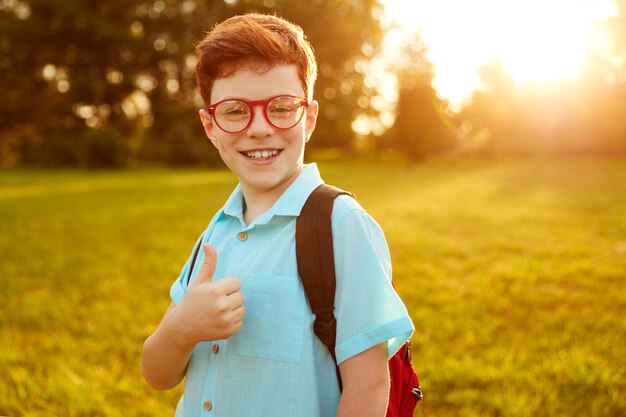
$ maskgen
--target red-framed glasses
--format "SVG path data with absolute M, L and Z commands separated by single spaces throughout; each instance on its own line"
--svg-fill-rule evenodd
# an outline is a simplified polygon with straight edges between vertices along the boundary
M 309 104 L 308 99 L 300 97 L 288 95 L 281 95 L 263 100 L 254 100 L 250 101 L 241 99 L 227 99 L 211 105 L 206 108 L 217 126 L 222 130 L 228 133 L 238 133 L 247 129 L 253 121 L 254 115 L 252 108 L 255 106 L 263 106 L 263 116 L 269 124 L 275 128 L 282 130 L 290 129 L 299 123 L 303 116 L 305 109 Z

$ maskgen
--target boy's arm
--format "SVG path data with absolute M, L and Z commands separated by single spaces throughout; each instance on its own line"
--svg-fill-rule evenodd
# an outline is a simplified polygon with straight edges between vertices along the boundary
M 375 346 L 342 362 L 339 367 L 343 385 L 343 390 L 341 395 L 337 412 L 337 417 L 385 417 L 387 408 L 390 386 L 386 345 L 384 343 Z
M 214 247 L 209 244 L 204 245 L 205 254 L 203 263 L 197 276 L 179 305 L 171 304 L 156 330 L 144 343 L 142 359 L 142 372 L 145 379 L 153 388 L 163 390 L 173 388 L 181 382 L 185 375 L 187 365 L 194 347 L 201 342 L 225 339 L 235 334 L 240 330 L 245 312 L 243 296 L 240 291 L 241 283 L 237 278 L 224 278 L 212 283 L 217 257 Z
M 176 387 L 183 379 L 185 375 L 187 366 L 194 346 L 186 346 L 172 336 L 164 325 L 172 311 L 176 308 L 175 304 L 171 303 L 158 327 L 152 335 L 148 337 L 143 346 L 142 363 L 142 373 L 147 382 L 155 389 L 164 390 Z

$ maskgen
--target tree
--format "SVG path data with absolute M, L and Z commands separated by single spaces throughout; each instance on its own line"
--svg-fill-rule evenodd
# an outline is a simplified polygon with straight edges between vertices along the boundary
M 396 120 L 388 135 L 388 141 L 412 160 L 418 160 L 432 154 L 440 153 L 454 145 L 455 136 L 446 103 L 438 97 L 433 86 L 434 71 L 432 65 L 426 58 L 427 49 L 417 36 L 404 45 L 395 63 L 398 82 L 398 98 L 396 106 Z
M 33 0 L 28 2 L 8 2 L 8 9 L 0 17 L 6 30 L 0 36 L 0 44 L 4 58 L 1 65 L 0 88 L 6 92 L 6 100 L 0 101 L 0 135 L 6 153 L 7 141 L 14 146 L 13 152 L 21 152 L 22 159 L 37 159 L 37 149 L 51 137 L 59 137 L 66 133 L 67 149 L 86 147 L 86 143 L 99 136 L 94 130 L 110 123 L 121 136 L 130 136 L 136 126 L 124 113 L 121 103 L 135 89 L 132 76 L 141 60 L 152 56 L 137 54 L 141 49 L 140 42 L 129 30 L 134 17 L 134 7 L 138 4 L 137 0 L 124 3 L 71 0 L 59 3 L 48 0 Z M 114 148 L 125 144 L 112 138 L 110 145 Z M 76 158 L 80 158 L 81 152 L 75 152 Z M 120 149 L 110 149 L 115 154 Z
M 469 128 L 466 133 L 470 143 L 475 143 L 474 149 L 493 155 L 521 155 L 624 154 L 626 150 L 624 118 L 619 113 L 623 108 L 618 97 L 624 97 L 624 85 L 610 85 L 589 74 L 579 81 L 562 81 L 547 83 L 528 83 L 517 87 L 511 78 L 504 73 L 501 65 L 497 62 L 485 66 L 481 71 L 483 86 L 481 90 L 474 93 L 470 103 L 461 112 L 460 117 Z

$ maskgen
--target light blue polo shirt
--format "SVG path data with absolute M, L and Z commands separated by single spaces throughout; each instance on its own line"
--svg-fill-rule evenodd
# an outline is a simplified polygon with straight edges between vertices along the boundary
M 335 417 L 340 394 L 334 363 L 327 349 L 313 332 L 314 317 L 309 306 L 298 274 L 295 246 L 295 229 L 296 219 L 310 193 L 323 182 L 315 164 L 309 164 L 272 207 L 247 227 L 243 220 L 243 195 L 239 184 L 203 234 L 203 241 L 211 243 L 217 250 L 217 263 L 213 281 L 226 277 L 235 277 L 241 280 L 246 312 L 241 330 L 229 339 L 198 344 L 193 351 L 187 370 L 183 397 L 177 407 L 176 417 Z M 389 357 L 412 335 L 413 326 L 406 309 L 391 285 L 391 267 L 389 251 L 382 230 L 355 200 L 348 196 L 340 196 L 335 201 L 332 216 L 332 223 L 337 283 L 335 305 L 337 324 L 336 355 L 339 363 L 382 342 L 386 342 Z M 187 290 L 186 276 L 192 260 L 188 260 L 170 291 L 173 302 L 179 305 Z M 203 254 L 201 249 L 193 271 L 194 277 L 202 263 Z

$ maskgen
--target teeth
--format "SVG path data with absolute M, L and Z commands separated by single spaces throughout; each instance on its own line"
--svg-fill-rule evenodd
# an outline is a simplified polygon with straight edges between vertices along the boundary
M 246 152 L 246 156 L 247 156 L 253 159 L 259 159 L 271 157 L 277 155 L 279 151 L 277 150 L 264 150 L 262 151 L 254 151 Z

